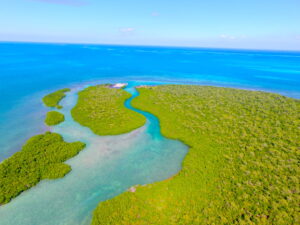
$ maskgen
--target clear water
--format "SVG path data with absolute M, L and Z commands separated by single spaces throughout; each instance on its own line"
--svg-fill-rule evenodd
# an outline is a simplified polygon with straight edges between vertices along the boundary
M 77 97 L 75 89 L 66 97 L 62 103 L 64 107 L 61 111 L 66 116 L 66 121 L 59 125 L 54 127 L 52 131 L 62 134 L 66 141 L 75 141 L 79 140 L 87 144 L 87 147 L 76 157 L 68 161 L 72 168 L 72 172 L 62 179 L 43 181 L 33 188 L 25 192 L 8 204 L 0 207 L 0 224 L 11 225 L 63 225 L 90 224 L 91 214 L 99 202 L 113 197 L 123 192 L 127 189 L 137 184 L 142 185 L 169 178 L 180 170 L 182 160 L 187 152 L 187 146 L 178 141 L 167 139 L 160 134 L 159 124 L 157 118 L 148 113 L 137 111 L 147 116 L 147 121 L 146 125 L 127 134 L 115 136 L 98 136 L 94 134 L 87 128 L 81 126 L 73 120 L 70 114 L 70 109 L 75 105 Z M 138 94 L 132 86 L 126 89 L 133 94 L 133 98 Z M 130 105 L 131 98 L 126 103 L 127 106 L 133 109 Z
M 74 122 L 70 116 L 69 111 L 76 102 L 76 91 L 85 86 L 98 83 L 130 82 L 130 87 L 126 89 L 135 95 L 137 94 L 132 86 L 142 84 L 183 83 L 234 87 L 269 91 L 300 99 L 300 52 L 251 51 L 241 50 L 144 47 L 85 45 L 42 44 L 0 43 L 0 92 L 1 96 L 0 113 L 0 161 L 8 157 L 20 149 L 25 140 L 34 135 L 50 129 L 43 124 L 44 116 L 48 109 L 43 106 L 41 100 L 43 95 L 59 88 L 70 87 L 74 89 L 63 102 L 65 106 L 62 111 L 66 116 L 66 121 L 52 130 L 64 136 L 67 141 L 83 141 L 88 144 L 87 148 L 68 162 L 74 170 L 64 178 L 52 181 L 44 181 L 15 199 L 11 203 L 0 207 L 0 225 L 17 224 L 88 224 L 92 210 L 98 202 L 112 197 L 124 191 L 133 185 L 150 183 L 170 177 L 180 169 L 181 162 L 187 150 L 182 143 L 163 138 L 159 131 L 159 123 L 155 117 L 150 114 L 139 111 L 149 119 L 146 126 L 125 135 L 100 137 L 95 135 L 88 129 Z M 131 107 L 128 100 L 126 107 Z

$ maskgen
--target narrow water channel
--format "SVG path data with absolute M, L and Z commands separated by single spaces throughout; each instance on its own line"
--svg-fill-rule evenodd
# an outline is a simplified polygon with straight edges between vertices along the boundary
M 92 213 L 99 202 L 112 198 L 127 190 L 131 187 L 138 184 L 142 185 L 166 179 L 177 173 L 181 168 L 181 163 L 187 152 L 188 147 L 178 141 L 168 139 L 162 136 L 160 132 L 159 122 L 157 118 L 149 113 L 143 112 L 132 107 L 130 103 L 132 99 L 139 94 L 131 84 L 125 90 L 129 91 L 133 96 L 124 104 L 129 108 L 143 114 L 147 119 L 146 125 L 127 134 L 112 136 L 101 136 L 95 135 L 90 129 L 80 125 L 72 119 L 70 111 L 75 105 L 77 101 L 77 93 L 81 89 L 75 89 L 70 92 L 62 102 L 64 108 L 60 110 L 65 116 L 66 120 L 60 125 L 53 127 L 53 131 L 62 135 L 66 141 L 81 141 L 87 144 L 86 148 L 77 156 L 66 162 L 72 167 L 72 171 L 62 179 L 50 180 L 45 180 L 41 182 L 36 186 L 26 191 L 9 203 L 0 207 L 0 225 L 86 225 L 90 224 Z

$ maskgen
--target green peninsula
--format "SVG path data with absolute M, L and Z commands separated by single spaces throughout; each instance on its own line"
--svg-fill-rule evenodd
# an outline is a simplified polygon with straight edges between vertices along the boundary
M 162 132 L 166 137 L 180 140 L 190 146 L 189 152 L 184 160 L 182 169 L 174 178 L 137 188 L 136 192 L 126 192 L 110 200 L 100 203 L 94 213 L 92 225 L 122 224 L 155 225 L 184 224 L 277 224 L 282 225 L 299 223 L 299 177 L 300 101 L 275 94 L 226 88 L 185 85 L 165 85 L 153 87 L 145 87 L 139 88 L 140 96 L 133 100 L 133 106 L 156 115 L 160 121 Z M 121 119 L 125 121 L 130 118 L 126 116 Z
M 47 112 L 45 120 L 45 123 L 49 126 L 57 125 L 58 124 L 64 121 L 65 119 L 64 115 L 62 113 L 55 111 L 49 111 L 51 112 Z
M 47 107 L 55 107 L 59 109 L 63 107 L 59 105 L 59 102 L 64 98 L 66 94 L 65 93 L 70 91 L 70 89 L 69 88 L 65 88 L 60 90 L 59 90 L 49 94 L 43 97 L 43 99 L 42 99 L 44 103 Z
M 82 125 L 90 128 L 95 134 L 102 135 L 114 135 L 124 133 L 126 133 L 144 125 L 147 119 L 142 115 L 129 109 L 124 106 L 124 101 L 131 97 L 129 93 L 122 89 L 110 88 L 109 85 L 96 85 L 98 86 L 89 87 L 82 91 L 78 95 L 78 101 L 76 106 L 72 109 L 71 113 L 74 119 Z
M 80 142 L 66 143 L 59 134 L 47 132 L 45 134 L 37 135 L 29 139 L 23 147 L 21 151 L 15 153 L 14 155 L 0 163 L 0 205 L 8 203 L 22 192 L 34 186 L 42 179 L 54 179 L 64 177 L 71 169 L 71 167 L 63 162 L 78 154 L 85 146 L 85 144 Z

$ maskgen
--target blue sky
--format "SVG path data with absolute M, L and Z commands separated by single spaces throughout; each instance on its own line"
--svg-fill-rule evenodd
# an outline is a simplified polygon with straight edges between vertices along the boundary
M 234 48 L 300 50 L 300 0 L 172 0 L 72 0 L 0 0 L 0 41 L 60 42 L 79 43 L 121 44 L 138 45 L 160 45 Z

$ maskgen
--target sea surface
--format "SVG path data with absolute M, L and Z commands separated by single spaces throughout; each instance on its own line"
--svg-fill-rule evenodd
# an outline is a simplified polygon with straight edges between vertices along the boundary
M 88 146 L 77 156 L 68 161 L 73 170 L 65 178 L 49 181 L 43 181 L 33 188 L 23 193 L 8 204 L 0 207 L 0 225 L 10 225 L 73 224 L 89 224 L 93 210 L 99 202 L 113 197 L 138 184 L 142 185 L 165 179 L 174 175 L 180 170 L 182 161 L 188 150 L 187 146 L 178 141 L 167 139 L 160 135 L 159 121 L 153 115 L 132 108 L 129 99 L 124 106 L 143 114 L 147 119 L 146 125 L 129 133 L 115 136 L 97 136 L 88 129 L 75 122 L 70 115 L 70 109 L 76 104 L 77 92 L 90 85 L 105 83 L 128 82 L 129 86 L 125 89 L 133 94 L 133 98 L 138 95 L 134 87 L 143 84 L 193 84 L 231 87 L 272 92 L 295 98 L 300 98 L 300 52 L 237 50 L 215 49 L 127 46 L 54 44 L 0 43 L 0 162 L 18 151 L 29 137 L 50 130 L 62 134 L 66 141 L 84 141 Z M 45 126 L 43 122 L 46 112 L 51 110 L 43 106 L 41 99 L 44 95 L 57 89 L 68 87 L 73 89 L 62 102 L 64 108 L 60 111 L 66 115 L 66 122 L 52 128 Z

